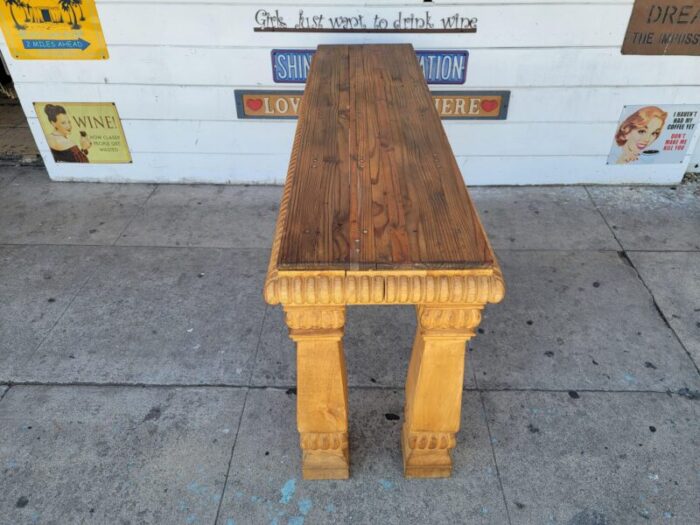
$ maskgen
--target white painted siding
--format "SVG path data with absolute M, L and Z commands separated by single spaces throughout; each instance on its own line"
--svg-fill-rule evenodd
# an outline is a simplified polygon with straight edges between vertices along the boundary
M 98 8 L 110 54 L 108 61 L 21 61 L 11 58 L 3 41 L 0 50 L 6 59 L 30 125 L 53 179 L 60 180 L 281 183 L 285 178 L 295 121 L 237 120 L 233 90 L 242 88 L 303 89 L 299 84 L 273 84 L 269 52 L 274 48 L 313 48 L 320 43 L 411 42 L 416 49 L 466 49 L 470 52 L 466 83 L 462 86 L 431 86 L 432 90 L 504 89 L 512 91 L 507 121 L 450 121 L 443 124 L 468 184 L 612 183 L 617 182 L 668 183 L 680 181 L 690 156 L 683 165 L 606 166 L 606 159 L 623 104 L 700 104 L 700 57 L 621 56 L 620 48 L 631 10 L 632 1 L 518 0 L 468 3 L 391 0 L 333 3 L 320 0 L 283 0 L 259 3 L 228 0 L 134 1 L 98 0 Z M 54 164 L 32 107 L 33 101 L 114 101 L 119 109 L 134 162 L 128 165 L 90 165 Z M 279 10 L 289 17 L 299 9 L 332 14 L 376 13 L 391 18 L 399 11 L 430 12 L 434 19 L 457 12 L 479 19 L 477 34 L 305 34 L 252 32 L 256 9 Z

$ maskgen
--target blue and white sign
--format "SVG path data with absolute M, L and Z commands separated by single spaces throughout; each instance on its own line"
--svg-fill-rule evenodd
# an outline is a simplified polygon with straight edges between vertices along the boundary
M 468 51 L 464 50 L 441 51 L 437 50 L 424 50 L 416 52 L 419 63 L 423 70 L 427 84 L 464 84 L 466 79 L 468 56 Z M 305 83 L 313 55 L 315 50 L 289 49 L 273 49 L 271 54 L 273 79 L 277 83 Z
M 416 51 L 417 57 L 420 65 L 423 70 L 425 78 L 428 84 L 464 84 L 466 79 L 468 56 L 468 51 L 464 50 L 458 51 L 441 51 L 432 50 L 428 51 Z
M 69 40 L 49 39 L 23 39 L 22 41 L 25 49 L 75 49 L 84 50 L 90 46 L 90 42 L 80 38 L 78 39 Z
M 305 83 L 313 55 L 316 50 L 273 49 L 271 54 L 272 60 L 273 80 L 277 83 Z

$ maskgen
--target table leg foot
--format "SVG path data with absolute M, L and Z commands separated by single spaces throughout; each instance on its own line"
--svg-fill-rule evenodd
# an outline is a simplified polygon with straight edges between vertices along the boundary
M 450 433 L 412 432 L 404 425 L 402 432 L 402 445 L 404 472 L 405 478 L 433 478 L 450 477 L 452 472 L 452 460 L 450 454 L 451 450 L 455 445 L 455 435 Z
M 344 432 L 337 432 L 317 433 L 305 432 L 300 434 L 300 443 L 302 450 L 302 469 L 303 479 L 308 480 L 333 479 L 349 479 L 349 461 L 348 434 Z

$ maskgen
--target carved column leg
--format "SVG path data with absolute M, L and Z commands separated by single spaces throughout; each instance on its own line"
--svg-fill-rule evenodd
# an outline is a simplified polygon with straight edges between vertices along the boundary
M 455 436 L 460 426 L 461 405 L 465 358 L 465 344 L 472 336 L 481 319 L 480 306 L 432 306 L 418 305 L 417 310 L 417 331 L 411 357 L 406 385 L 405 418 L 402 434 L 402 443 L 405 477 L 412 478 L 450 477 L 452 468 L 450 453 L 456 442 Z
M 305 306 L 284 306 L 286 320 L 291 338 L 297 343 L 297 421 L 302 452 L 302 473 L 304 479 L 345 479 L 349 477 L 348 420 L 348 401 L 346 372 L 342 341 L 345 316 L 345 307 Z

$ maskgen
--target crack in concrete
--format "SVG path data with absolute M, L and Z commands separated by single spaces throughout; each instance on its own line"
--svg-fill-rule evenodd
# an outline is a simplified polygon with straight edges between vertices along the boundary
M 221 494 L 217 508 L 217 511 L 215 516 L 214 525 L 218 523 L 224 498 L 226 491 L 234 453 L 236 444 L 243 418 L 250 388 L 247 388 L 245 394 L 243 404 L 231 450 Z M 250 383 L 254 373 L 258 355 L 261 344 L 263 330 L 269 307 L 267 304 L 265 308 L 260 325 L 258 340 L 252 360 L 253 364 L 248 377 L 248 383 Z

